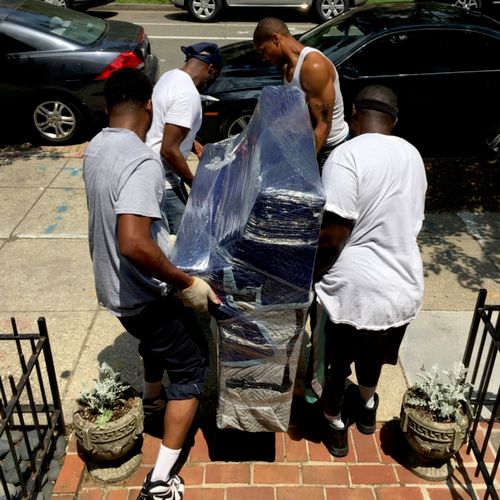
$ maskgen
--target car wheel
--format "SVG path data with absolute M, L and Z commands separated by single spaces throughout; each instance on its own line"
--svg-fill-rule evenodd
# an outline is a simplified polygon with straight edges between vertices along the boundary
M 71 143 L 78 137 L 79 137 L 85 126 L 83 113 L 75 103 L 68 99 L 59 97 L 47 97 L 43 99 L 39 99 L 33 104 L 32 108 L 31 116 L 33 131 L 36 137 L 45 143 L 62 145 Z
M 481 8 L 481 0 L 455 0 L 455 1 L 454 5 L 467 9 L 471 9 L 476 10 Z
M 239 112 L 231 114 L 222 124 L 221 130 L 222 140 L 230 137 L 235 136 L 241 133 L 247 125 L 253 113 L 253 110 L 244 110 Z
M 203 22 L 208 22 L 212 21 L 216 18 L 220 11 L 222 7 L 222 0 L 188 0 L 188 9 L 191 15 L 197 20 Z
M 348 10 L 348 0 L 315 0 L 314 7 L 317 16 L 322 22 L 326 21 L 343 13 Z
M 43 0 L 47 3 L 58 6 L 58 7 L 69 8 L 71 7 L 71 4 L 69 0 Z

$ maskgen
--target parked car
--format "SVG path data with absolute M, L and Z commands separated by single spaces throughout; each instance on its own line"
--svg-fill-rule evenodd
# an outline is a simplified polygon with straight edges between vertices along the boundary
M 289 0 L 285 1 L 279 0 L 171 0 L 174 5 L 189 12 L 196 20 L 203 22 L 215 21 L 226 8 L 241 7 L 250 7 L 270 9 L 283 8 L 289 8 L 304 9 L 309 11 L 322 22 L 341 14 L 349 9 L 349 7 L 361 5 L 367 2 L 367 0 Z
M 58 7 L 69 8 L 82 11 L 92 7 L 95 7 L 111 3 L 115 0 L 42 0 L 48 3 L 58 6 Z
M 17 117 L 22 127 L 31 127 L 34 137 L 47 143 L 66 144 L 87 136 L 105 123 L 105 104 L 103 90 L 105 81 L 114 70 L 124 67 L 134 67 L 143 70 L 152 82 L 156 81 L 158 73 L 158 60 L 151 52 L 150 43 L 142 27 L 127 22 L 107 21 L 69 9 L 65 9 L 36 0 L 4 0 L 0 5 L 0 63 L 2 70 L 0 77 L 0 99 L 5 123 L 8 116 Z M 12 114 L 6 114 L 5 109 L 10 109 Z
M 495 18 L 496 19 L 500 19 L 500 0 L 439 0 L 439 1 L 467 9 L 472 10 L 478 10 L 487 15 Z
M 308 31 L 298 38 L 303 44 L 318 48 L 335 63 L 339 74 L 346 115 L 349 119 L 352 100 L 361 88 L 370 84 L 386 85 L 394 90 L 399 98 L 399 120 L 395 132 L 413 143 L 427 156 L 480 150 L 488 136 L 491 142 L 491 130 L 500 130 L 500 23 L 477 12 L 437 3 L 365 4 Z M 250 118 L 263 86 L 282 84 L 277 69 L 262 61 L 251 42 L 239 42 L 222 47 L 224 66 L 220 76 L 206 91 L 207 96 L 204 102 L 204 120 L 199 136 L 203 142 L 215 142 L 240 132 Z

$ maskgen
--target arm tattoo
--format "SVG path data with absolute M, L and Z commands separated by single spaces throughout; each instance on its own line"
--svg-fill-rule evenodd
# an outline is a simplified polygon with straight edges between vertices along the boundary
M 332 108 L 333 107 L 328 104 L 315 104 L 312 106 L 312 110 L 319 111 L 321 119 L 322 122 L 326 123 L 330 123 L 332 118 Z

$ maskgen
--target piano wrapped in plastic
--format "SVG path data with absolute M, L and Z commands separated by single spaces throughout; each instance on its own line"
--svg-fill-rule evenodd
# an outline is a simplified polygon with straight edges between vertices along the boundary
M 218 364 L 219 400 L 217 415 L 217 427 L 253 431 L 284 431 L 288 427 L 295 377 L 308 308 L 311 301 L 312 275 L 324 205 L 324 197 L 320 180 L 308 110 L 301 91 L 282 87 L 266 87 L 247 127 L 240 135 L 206 147 L 198 168 L 178 235 L 172 260 L 187 272 L 204 278 L 210 283 L 222 301 L 221 306 L 209 308 L 218 325 Z

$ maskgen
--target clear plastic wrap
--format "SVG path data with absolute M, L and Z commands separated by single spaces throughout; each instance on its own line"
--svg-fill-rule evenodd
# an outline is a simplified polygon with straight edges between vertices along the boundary
M 172 257 L 174 263 L 188 272 L 204 278 L 210 283 L 222 301 L 222 305 L 210 309 L 218 324 L 218 364 L 219 400 L 217 415 L 217 427 L 253 431 L 284 431 L 288 427 L 293 389 L 302 337 L 311 296 L 312 273 L 324 205 L 324 198 L 320 180 L 308 110 L 300 90 L 281 87 L 265 87 L 248 127 L 239 136 L 206 147 L 195 178 Z

